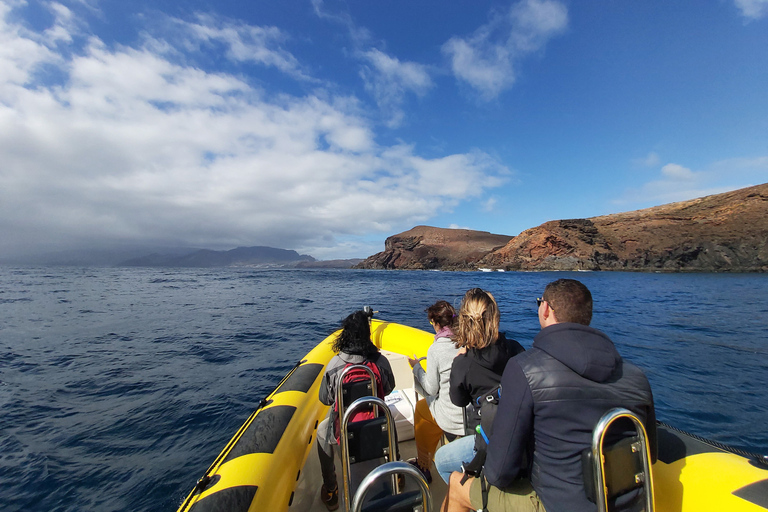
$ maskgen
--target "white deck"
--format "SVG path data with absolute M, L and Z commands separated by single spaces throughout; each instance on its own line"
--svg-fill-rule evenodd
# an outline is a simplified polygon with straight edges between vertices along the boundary
M 301 472 L 290 511 L 328 512 L 326 508 L 319 498 L 322 482 L 315 440 L 313 444 L 305 465 Z M 406 357 L 399 354 L 383 351 L 389 360 L 395 375 L 396 390 L 413 388 L 413 383 L 412 373 Z M 446 491 L 446 485 L 441 479 L 433 465 L 431 469 L 432 475 L 432 482 L 429 487 L 433 500 L 433 508 L 431 512 L 438 512 Z M 415 443 L 412 439 L 399 442 L 400 456 L 403 461 L 416 456 L 416 448 Z M 341 469 L 338 459 L 338 449 L 336 459 L 337 478 L 341 480 Z M 406 490 L 417 489 L 415 483 L 406 479 Z M 344 512 L 343 498 L 340 494 L 340 512 Z M 343 486 L 340 481 L 340 493 Z

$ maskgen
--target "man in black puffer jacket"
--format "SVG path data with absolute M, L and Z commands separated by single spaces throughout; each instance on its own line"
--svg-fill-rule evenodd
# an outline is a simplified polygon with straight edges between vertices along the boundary
M 647 378 L 640 369 L 621 358 L 611 340 L 603 333 L 588 326 L 592 315 L 592 299 L 589 291 L 580 281 L 561 279 L 547 285 L 539 304 L 538 315 L 542 329 L 535 339 L 531 349 L 511 359 L 506 367 L 501 381 L 502 393 L 493 427 L 485 468 L 485 478 L 490 486 L 487 496 L 487 509 L 493 512 L 527 511 L 568 512 L 594 512 L 598 507 L 587 499 L 582 473 L 581 453 L 591 445 L 592 431 L 603 414 L 615 407 L 624 407 L 639 415 L 644 420 L 650 444 L 652 461 L 656 460 L 656 423 L 651 390 Z M 468 479 L 463 486 L 461 473 L 453 473 L 443 510 L 454 511 L 482 508 L 481 479 Z

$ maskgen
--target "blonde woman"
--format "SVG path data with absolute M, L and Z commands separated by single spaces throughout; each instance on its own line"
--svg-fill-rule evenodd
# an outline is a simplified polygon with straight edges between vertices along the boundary
M 491 293 L 479 288 L 474 288 L 466 292 L 461 304 L 455 338 L 459 353 L 453 361 L 450 378 L 450 398 L 454 405 L 466 408 L 466 436 L 441 447 L 435 455 L 435 465 L 438 472 L 447 484 L 452 471 L 461 471 L 462 465 L 472 460 L 475 453 L 475 440 L 474 429 L 479 423 L 479 417 L 474 407 L 467 407 L 477 399 L 489 393 L 498 387 L 503 372 L 508 360 L 525 349 L 517 342 L 506 339 L 503 333 L 499 333 L 500 314 L 496 301 Z

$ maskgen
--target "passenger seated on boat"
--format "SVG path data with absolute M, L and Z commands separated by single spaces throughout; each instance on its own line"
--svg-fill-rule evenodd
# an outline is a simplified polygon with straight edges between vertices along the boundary
M 616 407 L 623 407 L 638 415 L 644 422 L 650 446 L 651 460 L 656 460 L 656 423 L 651 388 L 644 373 L 619 355 L 612 341 L 602 332 L 589 327 L 592 316 L 592 295 L 582 283 L 569 279 L 560 279 L 547 285 L 542 298 L 537 299 L 539 322 L 542 329 L 535 338 L 531 349 L 511 359 L 507 364 L 502 377 L 502 391 L 482 477 L 465 479 L 462 473 L 452 473 L 442 511 L 454 512 L 482 508 L 498 512 L 521 511 L 550 511 L 595 512 L 598 506 L 586 496 L 582 466 L 582 452 L 591 446 L 592 432 L 603 414 Z
M 318 453 L 323 481 L 320 498 L 329 510 L 338 509 L 338 485 L 335 471 L 333 446 L 336 442 L 334 427 L 338 418 L 334 408 L 341 371 L 349 364 L 364 364 L 369 361 L 378 367 L 384 393 L 388 394 L 395 388 L 395 378 L 388 360 L 378 350 L 371 340 L 369 316 L 365 311 L 357 311 L 343 320 L 342 330 L 333 343 L 333 349 L 337 354 L 328 362 L 319 392 L 319 399 L 323 404 L 331 406 L 327 417 L 318 425 L 317 434 Z
M 463 414 L 463 409 L 453 404 L 449 397 L 451 367 L 458 350 L 453 339 L 453 328 L 456 318 L 456 312 L 452 305 L 441 299 L 426 309 L 428 318 L 435 331 L 435 341 L 428 349 L 426 359 L 427 367 L 426 372 L 422 367 L 419 360 L 414 357 L 408 360 L 413 370 L 414 384 L 416 391 L 424 397 L 416 403 L 414 417 L 414 433 L 417 452 L 417 458 L 408 461 L 421 471 L 428 483 L 432 481 L 430 469 L 434 455 L 441 438 L 444 434 L 451 440 L 465 433 Z
M 523 347 L 516 341 L 506 338 L 504 334 L 499 332 L 500 311 L 492 294 L 479 288 L 475 288 L 467 291 L 461 303 L 455 340 L 460 350 L 451 367 L 449 395 L 453 404 L 466 409 L 465 436 L 442 446 L 435 455 L 435 466 L 441 476 L 447 483 L 452 471 L 460 471 L 463 464 L 473 460 L 476 454 L 476 448 L 484 449 L 484 441 L 478 440 L 474 429 L 480 422 L 480 418 L 475 407 L 469 405 L 479 397 L 485 396 L 498 387 L 507 361 L 517 354 L 524 351 Z

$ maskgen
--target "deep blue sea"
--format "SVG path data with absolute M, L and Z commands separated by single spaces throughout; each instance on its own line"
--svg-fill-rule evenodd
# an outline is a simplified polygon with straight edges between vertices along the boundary
M 609 334 L 623 355 L 645 369 L 653 387 L 659 419 L 690 432 L 756 453 L 768 453 L 768 275 L 726 274 L 562 273 L 471 273 L 332 270 L 70 268 L 0 268 L 0 511 L 174 511 L 246 417 L 294 364 L 354 310 L 369 304 L 379 317 L 429 330 L 424 309 L 436 300 L 444 298 L 458 305 L 465 290 L 477 286 L 493 292 L 502 311 L 502 330 L 528 348 L 538 330 L 535 300 L 547 282 L 564 276 L 581 280 L 591 289 L 596 304 L 593 325 Z

